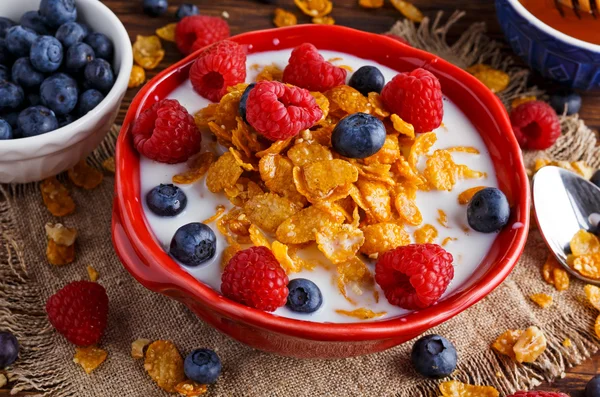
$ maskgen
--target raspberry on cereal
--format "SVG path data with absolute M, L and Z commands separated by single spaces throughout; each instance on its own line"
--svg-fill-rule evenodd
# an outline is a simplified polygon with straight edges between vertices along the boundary
M 262 81 L 255 84 L 255 88 L 251 90 L 248 97 L 246 115 L 248 122 L 259 134 L 272 141 L 283 140 L 296 135 L 301 131 L 311 127 L 322 118 L 322 112 L 315 99 L 308 90 L 273 81 Z
M 522 148 L 533 150 L 543 150 L 552 146 L 561 135 L 561 130 L 560 121 L 556 113 L 552 107 L 545 102 L 537 101 L 529 101 L 520 105 L 512 111 L 510 117 L 513 130 L 518 142 Z
M 179 51 L 186 55 L 190 54 L 194 51 L 218 41 L 226 39 L 230 36 L 230 31 L 227 22 L 220 18 L 207 16 L 195 15 L 183 18 L 177 25 L 175 32 L 175 41 Z
M 202 52 L 191 67 L 189 76 L 194 90 L 204 97 L 213 102 L 219 102 L 223 96 L 227 93 L 227 88 L 244 82 L 246 77 L 246 53 L 245 48 L 236 43 L 228 40 L 223 40 L 209 47 Z
M 201 135 L 192 117 L 182 105 L 176 100 L 165 99 L 156 103 L 151 107 L 140 114 L 134 124 L 132 130 L 134 145 L 139 152 L 150 159 L 165 163 L 179 163 L 185 161 L 200 150 L 201 140 Z
M 418 68 L 409 73 L 400 73 L 384 86 L 381 95 L 386 108 L 397 115 L 406 122 L 412 124 L 416 133 L 423 133 L 432 131 L 440 126 L 442 121 L 444 112 L 443 107 L 442 92 L 439 80 L 430 72 L 422 68 Z
M 304 43 L 293 50 L 288 64 L 284 70 L 283 75 L 283 81 L 309 90 L 322 92 L 344 83 L 348 72 L 344 69 L 333 65 L 325 60 L 319 53 L 316 47 L 309 43 Z

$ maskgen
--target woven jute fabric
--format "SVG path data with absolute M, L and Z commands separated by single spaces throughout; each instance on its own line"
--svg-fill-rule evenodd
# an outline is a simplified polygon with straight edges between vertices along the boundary
M 57 221 L 44 207 L 37 185 L 0 187 L 0 329 L 12 330 L 21 342 L 20 359 L 7 373 L 15 392 L 25 390 L 56 397 L 79 396 L 137 397 L 167 395 L 156 387 L 144 371 L 142 362 L 130 357 L 131 342 L 139 338 L 173 340 L 183 355 L 194 348 L 208 347 L 217 351 L 224 364 L 223 373 L 217 384 L 210 387 L 210 396 L 438 396 L 437 381 L 428 381 L 416 375 L 410 365 L 410 343 L 374 355 L 338 360 L 301 360 L 276 356 L 251 349 L 216 331 L 200 320 L 182 304 L 146 290 L 126 272 L 113 251 L 110 231 L 114 178 L 108 176 L 97 189 L 86 191 L 69 186 L 77 207 L 76 212 L 59 221 L 79 231 L 76 263 L 62 267 L 48 265 L 45 255 L 46 243 L 44 223 Z M 524 254 L 510 277 L 483 301 L 432 331 L 453 340 L 459 355 L 459 366 L 451 378 L 475 384 L 493 385 L 504 395 L 516 390 L 534 387 L 542 381 L 561 376 L 567 368 L 589 357 L 599 348 L 593 329 L 596 313 L 582 302 L 583 284 L 572 279 L 570 290 L 559 292 L 542 280 L 540 268 L 549 253 L 538 232 L 532 229 Z M 109 352 L 108 360 L 89 376 L 72 359 L 75 348 L 52 329 L 45 316 L 44 303 L 50 295 L 70 281 L 87 278 L 86 265 L 93 265 L 100 273 L 99 282 L 106 287 L 110 302 L 108 327 L 100 345 Z M 510 71 L 513 83 L 501 99 L 506 103 L 526 91 L 541 94 L 537 89 L 525 87 L 527 72 L 514 66 L 499 55 L 498 45 L 485 37 L 483 24 L 474 25 L 452 48 L 445 43 L 445 32 L 461 14 L 455 14 L 443 25 L 440 19 L 425 21 L 418 30 L 410 23 L 399 24 L 393 30 L 417 46 L 437 53 L 463 66 L 482 61 Z M 490 343 L 506 329 L 524 329 L 533 325 L 540 327 L 548 339 L 548 350 L 533 364 L 520 365 L 490 350 Z M 563 135 L 555 147 L 544 153 L 527 153 L 528 160 L 540 155 L 561 160 L 586 160 L 599 167 L 595 134 L 574 116 L 563 118 Z M 96 165 L 114 152 L 115 127 L 107 139 L 89 160 Z M 548 309 L 539 309 L 527 296 L 540 292 L 552 295 L 555 303 Z M 563 347 L 562 343 L 568 337 L 573 347 Z

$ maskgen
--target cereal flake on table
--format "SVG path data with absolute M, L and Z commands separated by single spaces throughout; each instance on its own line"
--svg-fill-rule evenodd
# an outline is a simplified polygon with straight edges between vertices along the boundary
M 96 346 L 90 346 L 86 347 L 76 347 L 76 352 L 74 356 L 73 362 L 80 365 L 84 370 L 88 374 L 89 374 L 101 365 L 106 359 L 108 355 L 108 352 Z

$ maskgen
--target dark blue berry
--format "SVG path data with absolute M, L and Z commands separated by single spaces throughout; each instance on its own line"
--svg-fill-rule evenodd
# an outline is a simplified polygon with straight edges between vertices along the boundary
M 94 88 L 104 93 L 108 93 L 114 84 L 114 75 L 111 67 L 109 63 L 103 59 L 96 59 L 87 64 L 84 70 L 85 79 L 86 83 L 90 88 Z
M 429 335 L 419 339 L 413 346 L 411 354 L 411 359 L 413 366 L 418 373 L 426 377 L 439 379 L 450 375 L 455 370 L 457 363 L 457 353 L 455 348 L 452 343 L 442 336 L 436 335 Z
M 151 211 L 158 216 L 169 217 L 177 215 L 185 209 L 187 202 L 187 198 L 184 192 L 179 188 L 171 184 L 160 184 L 147 193 L 146 198 L 146 203 Z
M 591 379 L 587 384 L 585 390 L 585 397 L 596 397 L 600 396 L 600 375 L 597 375 Z
M 83 116 L 96 107 L 104 98 L 103 94 L 97 90 L 93 89 L 88 89 L 81 94 L 78 102 L 77 113 L 79 116 Z
M 373 66 L 363 66 L 356 71 L 350 78 L 349 85 L 357 90 L 366 96 L 371 92 L 375 92 L 380 93 L 385 84 L 385 78 L 379 69 Z
M 59 116 L 58 119 L 58 124 L 59 128 L 61 128 L 75 121 L 77 118 L 71 114 L 66 114 L 68 115 Z
M 187 355 L 184 362 L 184 370 L 186 377 L 200 384 L 215 384 L 221 372 L 222 368 L 221 360 L 215 352 L 209 349 L 196 349 Z
M 13 131 L 17 128 L 18 128 L 18 118 L 19 112 L 14 112 L 4 113 L 0 114 L 0 119 L 2 119 L 9 123 L 10 126 L 12 127 Z
M 86 43 L 93 49 L 96 57 L 111 61 L 113 56 L 114 50 L 113 44 L 109 38 L 105 34 L 95 32 L 88 34 L 84 41 Z
M 6 45 L 9 51 L 16 57 L 20 57 L 29 56 L 31 47 L 34 41 L 38 38 L 38 34 L 34 31 L 28 28 L 25 28 L 21 26 L 15 26 L 8 29 L 5 40 L 6 40 Z
M 63 48 L 61 43 L 53 36 L 40 36 L 33 42 L 30 53 L 31 64 L 38 70 L 45 73 L 50 73 L 56 71 L 61 66 L 63 58 Z
M 15 25 L 15 22 L 8 18 L 4 17 L 0 17 L 0 38 L 4 38 L 6 35 L 7 30 L 11 27 Z
M 0 118 L 0 140 L 6 140 L 11 139 L 13 138 L 13 134 L 11 125 L 5 120 Z
M 5 81 L 0 81 L 0 111 L 4 111 L 13 109 L 17 109 L 23 103 L 24 99 L 24 94 L 23 89 L 19 86 L 11 82 Z
M 168 8 L 168 4 L 167 0 L 143 0 L 143 9 L 146 14 L 150 16 L 155 17 L 165 14 Z
M 12 364 L 17 360 L 19 351 L 19 346 L 18 342 L 16 338 L 12 333 L 8 332 L 0 332 L 0 369 L 6 368 Z
M 5 38 L 0 38 L 0 64 L 3 65 L 10 66 L 11 58 L 12 60 L 12 55 L 7 46 L 7 44 Z
M 9 81 L 11 76 L 11 72 L 10 72 L 8 67 L 0 64 L 0 81 L 4 80 Z
M 46 25 L 44 20 L 41 16 L 38 11 L 28 11 L 21 17 L 20 21 L 20 25 L 21 25 L 34 31 L 40 35 L 48 35 L 52 34 L 51 29 Z
M 215 254 L 217 246 L 216 237 L 212 229 L 208 226 L 202 223 L 189 223 L 179 228 L 172 239 L 170 246 L 170 254 L 185 265 L 192 266 L 198 266 L 213 258 Z
M 321 307 L 323 301 L 322 294 L 318 286 L 313 282 L 307 279 L 298 278 L 290 281 L 288 287 L 289 292 L 286 305 L 291 310 L 296 312 L 309 313 L 315 312 L 317 310 Z
M 26 95 L 26 106 L 37 106 L 41 104 L 41 98 L 39 94 L 35 92 L 31 92 Z
M 476 193 L 468 204 L 467 211 L 467 217 L 470 227 L 477 231 L 484 233 L 492 233 L 498 231 L 508 223 L 510 212 L 510 208 L 506 197 L 503 192 L 496 188 L 485 188 Z
M 77 11 L 74 0 L 42 0 L 40 4 L 39 13 L 44 19 L 47 25 L 54 28 L 57 28 L 63 24 L 69 22 L 74 22 L 77 18 Z
M 247 105 L 247 101 L 250 91 L 255 87 L 256 83 L 251 83 L 245 90 L 240 100 L 239 108 L 239 112 L 243 120 L 247 123 L 246 115 Z
M 40 135 L 54 130 L 58 128 L 58 122 L 53 111 L 43 106 L 36 106 L 34 107 L 30 107 L 24 110 L 19 114 L 18 123 L 19 129 L 21 130 L 23 137 L 28 137 Z
M 551 107 L 555 110 L 557 114 L 562 115 L 566 106 L 567 111 L 566 115 L 571 115 L 579 112 L 582 104 L 582 99 L 580 95 L 574 92 L 570 91 L 563 91 L 555 94 L 551 96 L 550 101 Z
M 366 158 L 378 152 L 383 145 L 386 137 L 386 130 L 384 124 L 378 119 L 370 115 L 363 113 L 356 113 L 346 117 L 339 122 L 334 129 L 332 135 L 332 145 L 335 150 L 343 156 L 351 158 Z
M 42 82 L 40 89 L 40 94 L 43 104 L 49 108 L 58 115 L 62 115 L 70 113 L 74 110 L 77 104 L 79 91 L 78 91 L 77 82 L 71 77 L 63 73 L 58 73 L 49 77 Z
M 95 59 L 95 54 L 92 48 L 88 44 L 84 43 L 77 43 L 68 48 L 66 55 L 65 61 L 65 65 L 68 71 L 75 73 L 80 71 L 84 69 L 86 65 Z
M 24 57 L 17 59 L 12 67 L 12 80 L 24 88 L 29 89 L 39 87 L 45 78 L 44 74 L 34 68 L 30 61 L 29 57 Z
M 197 6 L 193 4 L 186 3 L 182 3 L 179 7 L 176 13 L 176 17 L 178 20 L 182 20 L 184 18 L 188 16 L 197 15 L 199 14 L 199 10 Z
M 55 36 L 61 43 L 65 49 L 66 49 L 75 44 L 83 41 L 83 39 L 87 36 L 87 32 L 85 28 L 80 24 L 76 22 L 69 22 L 60 26 L 56 32 Z
M 600 170 L 597 170 L 593 175 L 590 180 L 593 183 L 597 186 L 600 187 Z

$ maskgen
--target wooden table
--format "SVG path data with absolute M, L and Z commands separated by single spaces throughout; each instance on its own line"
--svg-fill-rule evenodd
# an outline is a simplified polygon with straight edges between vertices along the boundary
M 184 0 L 197 4 L 203 15 L 221 16 L 226 11 L 232 35 L 248 31 L 273 27 L 272 17 L 275 6 L 266 4 L 253 0 Z M 450 41 L 473 23 L 483 21 L 487 23 L 490 36 L 499 40 L 504 40 L 496 19 L 492 0 L 412 0 L 427 16 L 434 16 L 437 11 L 442 10 L 449 14 L 456 9 L 468 11 L 466 17 L 459 21 L 449 36 Z M 359 7 L 357 0 L 334 0 L 334 9 L 332 15 L 338 24 L 372 32 L 381 33 L 387 31 L 401 15 L 392 7 L 388 0 L 383 8 L 375 10 L 366 10 Z M 181 0 L 171 0 L 168 16 L 154 19 L 142 14 L 142 0 L 101 0 L 117 14 L 129 32 L 131 40 L 135 40 L 136 35 L 153 35 L 155 29 L 175 21 L 174 14 Z M 600 354 L 584 364 L 570 370 L 563 379 L 558 380 L 552 385 L 541 385 L 540 390 L 562 391 L 568 393 L 573 397 L 581 397 L 586 383 L 594 375 L 598 373 Z M 600 94 L 583 94 L 583 107 L 580 114 L 590 127 L 600 130 Z M 149 78 L 179 59 L 180 55 L 172 43 L 165 44 L 167 55 L 157 69 L 147 74 Z M 292 0 L 274 0 L 279 6 L 292 11 L 299 16 L 299 23 L 309 23 L 309 18 L 301 14 L 294 5 Z M 133 89 L 128 92 L 122 105 L 118 121 L 122 121 L 130 103 L 138 90 Z M 552 90 L 552 85 L 534 77 L 537 84 Z M 0 396 L 8 396 L 8 392 L 0 390 Z

